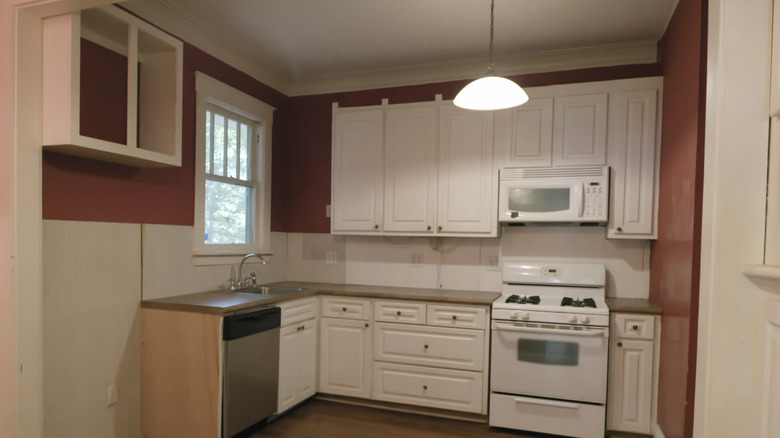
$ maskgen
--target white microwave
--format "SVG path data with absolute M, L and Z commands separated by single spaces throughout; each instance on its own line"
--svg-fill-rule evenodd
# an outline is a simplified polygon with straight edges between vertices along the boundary
M 565 223 L 598 224 L 606 223 L 608 218 L 609 166 L 595 166 L 591 167 L 525 168 L 505 168 L 500 170 L 499 193 L 499 221 L 505 223 Z

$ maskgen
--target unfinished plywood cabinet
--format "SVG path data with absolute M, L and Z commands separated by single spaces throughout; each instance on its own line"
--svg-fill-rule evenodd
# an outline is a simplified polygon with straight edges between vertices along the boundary
M 183 46 L 181 42 L 156 28 L 112 6 L 45 18 L 43 24 L 43 143 L 45 150 L 140 167 L 181 166 L 181 135 Z M 89 51 L 81 53 L 85 46 Z

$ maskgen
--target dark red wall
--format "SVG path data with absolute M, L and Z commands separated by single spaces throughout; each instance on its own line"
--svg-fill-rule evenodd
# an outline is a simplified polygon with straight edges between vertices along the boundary
M 194 221 L 194 174 L 195 72 L 200 71 L 261 100 L 281 110 L 287 100 L 287 97 L 185 42 L 183 62 L 182 166 L 178 168 L 152 169 L 142 169 L 46 152 L 43 156 L 43 219 L 49 219 L 187 225 L 192 225 Z M 275 132 L 273 142 L 274 156 L 284 147 L 284 134 Z M 88 111 L 101 112 L 103 106 L 87 106 Z M 100 115 L 85 113 L 85 119 L 98 120 Z M 115 65 L 110 58 L 103 57 L 104 62 Z M 111 134 L 100 133 L 100 137 L 105 138 Z M 280 224 L 273 224 L 274 228 L 280 228 Z
M 434 100 L 437 94 L 442 94 L 443 100 L 451 100 L 468 81 L 449 82 L 352 92 L 297 97 L 291 98 L 286 122 L 290 124 L 281 163 L 275 162 L 273 171 L 291 176 L 284 181 L 283 196 L 279 201 L 283 207 L 281 212 L 274 211 L 275 217 L 285 224 L 285 231 L 326 233 L 330 231 L 329 220 L 325 215 L 326 205 L 330 203 L 331 155 L 331 110 L 333 101 L 342 106 L 379 105 L 384 97 L 391 103 L 403 103 Z M 524 87 L 654 76 L 660 76 L 660 66 L 655 64 L 646 64 L 525 75 L 511 77 Z
M 693 425 L 698 308 L 704 139 L 704 113 L 706 54 L 706 0 L 681 0 L 658 48 L 664 76 L 663 123 L 660 179 L 659 222 L 659 234 L 651 249 L 650 298 L 663 308 L 661 340 L 658 411 L 658 421 L 667 438 L 692 437 Z

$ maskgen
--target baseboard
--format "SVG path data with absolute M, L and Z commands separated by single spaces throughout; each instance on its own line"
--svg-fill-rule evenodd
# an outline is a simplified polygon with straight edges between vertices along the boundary
M 665 438 L 665 436 L 659 424 L 657 423 L 655 423 L 653 437 L 656 438 Z

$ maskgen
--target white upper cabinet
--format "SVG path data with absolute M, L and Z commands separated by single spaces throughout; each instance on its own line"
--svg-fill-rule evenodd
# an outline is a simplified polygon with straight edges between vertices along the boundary
M 51 151 L 140 167 L 181 166 L 183 43 L 143 21 L 113 6 L 107 6 L 43 19 L 43 114 L 42 127 L 43 147 Z
M 606 92 L 600 93 L 570 96 L 563 96 L 554 98 L 553 149 L 553 166 L 588 165 L 604 165 L 606 160 L 607 126 L 607 107 L 608 97 Z
M 496 143 L 507 144 L 504 162 L 507 167 L 550 167 L 552 163 L 553 127 L 553 98 L 532 98 L 527 103 L 515 108 L 496 113 Z
M 383 110 L 379 106 L 341 109 L 334 104 L 333 117 L 332 184 L 332 231 L 337 232 L 342 231 L 379 232 L 381 227 L 383 200 L 383 174 L 382 157 L 383 135 Z
M 660 126 L 658 110 L 661 83 L 659 78 L 654 87 L 650 88 L 653 84 L 644 84 L 649 88 L 630 90 L 622 90 L 614 93 L 610 107 L 610 120 L 608 163 L 611 169 L 610 214 L 607 233 L 609 238 L 634 238 L 653 239 L 657 237 L 658 180 L 660 163 Z
M 482 232 L 486 236 L 495 235 L 497 226 L 497 187 L 498 177 L 493 165 L 493 112 L 465 110 L 448 103 L 440 107 L 439 144 L 438 209 L 437 233 L 457 235 L 477 235 Z
M 435 220 L 436 192 L 436 170 L 437 104 L 433 102 L 420 104 L 392 105 L 385 112 L 384 177 L 384 231 L 393 232 L 432 232 Z

